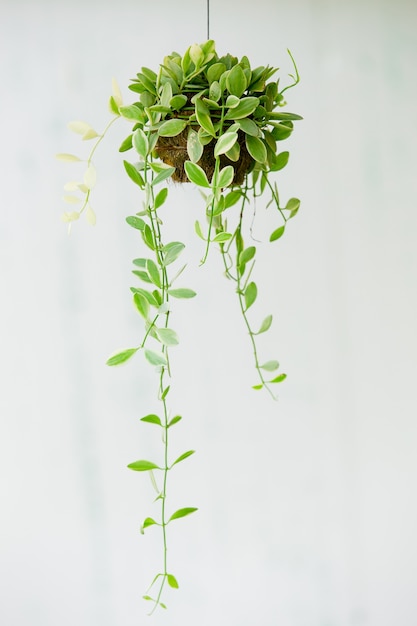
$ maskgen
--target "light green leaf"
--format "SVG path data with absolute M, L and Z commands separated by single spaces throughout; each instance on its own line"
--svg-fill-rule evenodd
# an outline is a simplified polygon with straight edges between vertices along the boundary
M 144 111 L 137 106 L 133 105 L 122 106 L 119 108 L 119 112 L 122 117 L 130 121 L 135 121 L 143 123 L 145 118 L 144 117 Z
M 159 466 L 152 462 L 145 460 L 138 460 L 138 461 L 128 464 L 128 468 L 133 470 L 136 471 L 147 471 L 155 469 L 163 469 L 159 467 Z
M 111 356 L 106 362 L 107 365 L 112 366 L 116 366 L 121 364 L 125 362 L 133 356 L 137 352 L 139 348 L 134 348 L 132 349 L 128 349 L 117 353 Z
M 123 162 L 126 172 L 131 180 L 136 184 L 142 189 L 144 188 L 144 181 L 141 175 L 137 169 L 134 165 L 125 160 Z
M 197 98 L 195 104 L 195 108 L 197 120 L 201 127 L 210 135 L 214 137 L 215 133 L 214 127 L 209 112 L 209 110 L 202 100 L 199 98 Z
M 285 224 L 274 231 L 273 232 L 270 236 L 270 242 L 272 242 L 278 239 L 284 234 L 285 230 Z
M 80 213 L 76 211 L 71 211 L 73 212 L 64 212 L 61 217 L 62 221 L 68 223 L 70 223 L 79 219 L 80 215 Z
M 191 59 L 196 67 L 198 67 L 202 62 L 204 58 L 204 54 L 201 48 L 198 44 L 192 44 L 189 49 L 189 54 Z
M 226 106 L 229 108 L 236 108 L 240 103 L 240 98 L 235 96 L 236 95 L 229 95 L 227 98 L 226 102 Z
M 199 221 L 197 220 L 195 223 L 195 231 L 198 236 L 203 240 L 206 241 L 206 239 L 203 234 Z
M 240 198 L 242 197 L 242 192 L 239 190 L 235 190 L 230 192 L 225 196 L 225 209 L 229 208 L 237 203 Z
M 162 426 L 162 423 L 160 419 L 157 415 L 153 414 L 149 414 L 141 418 L 140 417 L 141 421 L 148 423 L 155 424 L 161 426 Z
M 167 574 L 167 581 L 170 587 L 175 588 L 173 589 L 178 589 L 179 587 L 178 583 L 174 575 L 170 574 Z
M 149 259 L 148 259 L 146 263 L 146 269 L 152 281 L 157 287 L 161 288 L 161 285 L 160 272 L 157 266 L 153 260 Z
M 145 160 L 149 150 L 149 144 L 147 136 L 142 129 L 138 128 L 133 134 L 132 141 L 133 146 L 139 155 Z
M 291 198 L 287 203 L 285 209 L 286 210 L 290 211 L 290 217 L 293 217 L 298 212 L 300 205 L 300 200 L 296 198 Z
M 235 65 L 231 70 L 228 75 L 226 81 L 226 85 L 229 92 L 236 97 L 240 98 L 247 87 L 246 77 L 242 68 L 240 65 Z
M 231 119 L 236 120 L 240 119 L 245 118 L 252 114 L 255 110 L 259 104 L 259 98 L 251 96 L 242 99 L 239 105 L 235 108 L 230 108 L 225 117 L 226 120 Z
M 169 519 L 168 522 L 187 516 L 192 513 L 198 510 L 197 508 L 192 507 L 188 507 L 186 508 L 182 508 L 173 513 Z
M 252 259 L 255 255 L 256 251 L 256 247 L 254 246 L 250 246 L 242 251 L 239 256 L 239 265 L 244 265 Z
M 225 64 L 221 62 L 217 62 L 210 66 L 207 70 L 207 78 L 210 85 L 215 81 L 218 81 L 220 77 L 226 70 L 227 69 Z
M 260 135 L 260 130 L 258 126 L 252 119 L 244 118 L 239 121 L 239 125 L 242 131 L 252 136 L 256 137 Z
M 81 202 L 81 200 L 79 197 L 70 195 L 65 195 L 63 198 L 64 201 L 69 204 L 77 204 Z
M 285 121 L 294 120 L 303 120 L 303 119 L 300 115 L 291 113 L 289 112 L 269 112 L 268 115 L 269 118 L 275 120 Z
M 225 232 L 220 232 L 222 233 L 219 233 L 214 237 L 212 241 L 218 243 L 223 243 L 230 240 L 231 239 L 233 235 L 229 233 Z
M 195 453 L 195 450 L 189 450 L 178 457 L 171 466 L 172 467 L 177 464 L 184 460 L 190 456 Z
M 183 94 L 178 94 L 173 97 L 170 101 L 169 106 L 172 110 L 180 110 L 187 102 L 187 98 L 188 97 Z
M 154 328 L 155 332 L 160 341 L 166 346 L 173 346 L 178 345 L 179 341 L 178 336 L 176 332 L 170 329 L 166 328 Z
M 68 162 L 78 162 L 82 160 L 78 157 L 72 154 L 66 153 L 59 153 L 55 155 L 56 159 L 61 161 Z
M 209 98 L 210 100 L 215 102 L 216 103 L 218 102 L 222 94 L 220 86 L 218 81 L 213 81 L 211 85 L 210 84 L 209 94 Z
M 238 138 L 237 132 L 227 132 L 220 136 L 220 137 L 217 141 L 214 150 L 214 156 L 216 157 L 220 155 L 225 153 L 233 147 L 236 142 Z
M 165 355 L 162 353 L 158 353 L 148 349 L 145 349 L 145 357 L 151 365 L 158 366 L 165 366 L 167 365 L 167 361 Z
M 166 121 L 159 127 L 158 131 L 158 135 L 164 137 L 173 137 L 179 134 L 185 129 L 187 125 L 187 121 L 174 118 Z
M 267 152 L 266 147 L 264 143 L 260 138 L 250 135 L 246 135 L 245 138 L 246 146 L 250 155 L 251 155 L 254 160 L 260 163 L 265 163 L 267 159 Z
M 251 282 L 247 287 L 244 293 L 244 295 L 246 310 L 255 302 L 257 295 L 257 287 L 255 283 Z
M 174 262 L 185 248 L 184 244 L 180 242 L 172 242 L 163 247 L 162 251 L 164 255 L 164 265 L 166 266 Z
M 187 152 L 191 162 L 196 164 L 200 159 L 203 153 L 204 147 L 200 142 L 198 138 L 198 133 L 191 128 L 190 128 L 188 133 L 187 144 Z
M 256 390 L 261 390 L 263 388 L 263 384 L 261 383 L 262 384 L 257 384 L 252 386 L 253 389 Z
M 147 299 L 141 294 L 136 292 L 133 297 L 134 303 L 138 311 L 142 316 L 145 320 L 147 320 L 149 316 L 149 303 Z
M 226 152 L 226 154 L 227 158 L 234 162 L 238 161 L 240 157 L 240 145 L 237 141 L 232 147 L 231 149 Z
M 126 218 L 126 222 L 132 227 L 138 230 L 143 231 L 145 226 L 145 222 L 141 218 L 134 216 L 129 216 Z
M 210 184 L 204 171 L 199 165 L 190 161 L 185 161 L 184 166 L 187 176 L 191 182 L 201 187 L 210 188 Z
M 233 166 L 229 165 L 228 165 L 221 170 L 220 169 L 219 175 L 217 181 L 217 186 L 220 188 L 226 188 L 232 183 L 234 176 L 234 170 Z
M 175 289 L 169 289 L 168 292 L 169 295 L 175 298 L 184 299 L 189 299 L 194 297 L 197 295 L 196 292 L 190 289 L 184 288 L 179 288 Z
M 175 171 L 175 167 L 169 167 L 161 170 L 153 180 L 152 182 L 152 186 L 155 186 L 172 176 L 172 175 Z
M 75 133 L 84 136 L 88 131 L 92 130 L 92 127 L 88 123 L 81 121 L 73 121 L 68 123 L 68 128 Z
M 278 361 L 274 360 L 269 360 L 271 361 L 268 361 L 259 367 L 267 371 L 274 371 L 278 369 L 279 368 L 279 364 Z
M 273 316 L 272 315 L 268 315 L 263 321 L 259 330 L 256 334 L 260 334 L 267 331 L 271 326 L 273 318 Z
M 289 158 L 289 153 L 290 152 L 286 151 L 280 153 L 276 155 L 273 161 L 273 167 L 270 169 L 273 171 L 278 171 L 282 169 L 287 165 Z

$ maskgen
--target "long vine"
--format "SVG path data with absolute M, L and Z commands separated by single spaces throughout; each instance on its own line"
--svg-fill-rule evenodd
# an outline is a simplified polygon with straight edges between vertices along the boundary
M 257 250 L 255 245 L 245 243 L 245 212 L 251 201 L 266 197 L 266 207 L 276 206 L 281 222 L 268 237 L 270 242 L 276 241 L 284 234 L 288 220 L 297 214 L 300 204 L 298 198 L 290 198 L 285 206 L 281 206 L 276 182 L 269 175 L 283 169 L 288 163 L 289 151 L 278 152 L 277 144 L 291 135 L 294 121 L 302 119 L 299 115 L 275 110 L 285 105 L 283 92 L 299 83 L 298 69 L 290 52 L 294 68 L 293 82 L 280 91 L 279 80 L 268 82 L 277 69 L 265 66 L 252 69 L 247 57 L 217 56 L 214 41 L 210 40 L 200 45 L 192 44 L 182 57 L 176 53 L 165 57 L 157 73 L 143 66 L 129 88 L 139 96 L 139 101 L 125 106 L 115 80 L 108 107 L 115 116 L 100 135 L 86 122 L 73 122 L 68 126 L 85 140 L 96 140 L 87 158 L 83 179 L 66 183 L 64 201 L 74 207 L 81 204 L 80 210 L 66 210 L 62 218 L 70 227 L 84 212 L 89 223 L 94 225 L 96 217 L 90 203 L 91 192 L 96 183 L 96 172 L 93 162 L 95 151 L 115 121 L 124 118 L 134 126 L 118 150 L 123 153 L 133 149 L 135 161 L 123 160 L 125 173 L 139 189 L 144 199 L 140 210 L 126 218 L 127 224 L 135 230 L 146 249 L 146 254 L 133 259 L 133 275 L 141 282 L 131 287 L 134 305 L 144 322 L 144 334 L 139 344 L 113 354 L 106 362 L 110 367 L 125 363 L 137 353 L 142 353 L 146 361 L 157 370 L 159 411 L 142 416 L 141 421 L 161 428 L 163 445 L 161 462 L 141 458 L 127 465 L 133 471 L 149 473 L 160 506 L 158 516 L 145 518 L 141 525 L 141 533 L 152 526 L 159 528 L 162 536 L 161 570 L 155 575 L 144 597 L 152 605 L 151 614 L 157 607 L 166 608 L 163 597 L 166 586 L 177 589 L 179 584 L 168 563 L 168 527 L 172 522 L 195 512 L 197 507 L 182 507 L 169 514 L 168 488 L 171 469 L 195 453 L 188 449 L 172 462 L 169 452 L 170 429 L 182 419 L 180 415 L 171 416 L 169 401 L 172 376 L 169 351 L 179 343 L 179 337 L 171 325 L 175 298 L 191 299 L 197 294 L 192 290 L 175 284 L 186 266 L 175 266 L 186 245 L 179 241 L 164 242 L 159 211 L 167 201 L 169 191 L 166 182 L 171 177 L 178 182 L 191 182 L 201 190 L 205 198 L 204 214 L 206 226 L 196 219 L 195 232 L 204 241 L 201 264 L 205 263 L 213 245 L 218 245 L 223 260 L 225 276 L 234 284 L 240 310 L 249 338 L 258 379 L 253 389 L 265 389 L 274 399 L 273 386 L 286 378 L 286 374 L 277 372 L 280 364 L 274 359 L 263 361 L 260 357 L 256 338 L 270 329 L 274 317 L 268 314 L 256 328 L 251 319 L 252 307 L 257 300 L 258 288 L 253 276 Z M 84 161 L 75 155 L 65 153 L 56 156 L 62 161 Z

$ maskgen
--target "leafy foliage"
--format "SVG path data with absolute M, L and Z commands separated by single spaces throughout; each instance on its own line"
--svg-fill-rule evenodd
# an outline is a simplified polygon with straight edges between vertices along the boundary
M 155 525 L 162 534 L 163 570 L 155 576 L 144 598 L 156 607 L 167 608 L 161 598 L 165 587 L 178 588 L 177 578 L 167 569 L 167 524 L 197 511 L 195 507 L 179 508 L 168 517 L 166 511 L 168 476 L 181 463 L 193 455 L 195 450 L 188 450 L 173 460 L 169 454 L 170 429 L 181 421 L 181 415 L 170 416 L 170 385 L 166 380 L 171 378 L 170 350 L 179 344 L 179 338 L 171 323 L 177 299 L 193 299 L 196 295 L 195 290 L 175 284 L 185 266 L 176 266 L 186 246 L 180 241 L 165 241 L 161 214 L 169 195 L 168 179 L 192 183 L 201 189 L 205 207 L 195 223 L 196 234 L 204 243 L 201 263 L 205 263 L 213 246 L 218 248 L 223 260 L 226 277 L 234 283 L 242 316 L 252 346 L 255 366 L 259 380 L 254 389 L 265 389 L 274 397 L 271 386 L 285 380 L 286 374 L 278 374 L 279 364 L 275 359 L 260 362 L 256 337 L 267 332 L 272 324 L 272 315 L 268 315 L 253 329 L 249 316 L 257 308 L 258 286 L 252 275 L 256 261 L 257 246 L 245 244 L 243 233 L 246 227 L 245 210 L 251 199 L 265 198 L 266 207 L 275 206 L 280 220 L 268 238 L 273 243 L 285 234 L 287 221 L 298 213 L 300 202 L 297 198 L 291 198 L 281 207 L 275 175 L 289 163 L 289 151 L 279 151 L 279 143 L 290 136 L 300 115 L 280 110 L 286 105 L 283 93 L 299 82 L 298 70 L 290 53 L 294 68 L 292 82 L 282 89 L 273 77 L 277 70 L 269 66 L 252 67 L 246 55 L 240 59 L 229 54 L 218 56 L 213 40 L 200 44 L 192 44 L 182 56 L 175 52 L 165 57 L 157 70 L 142 67 L 129 86 L 136 99 L 132 104 L 124 105 L 119 87 L 114 80 L 108 106 L 113 117 L 101 135 L 85 122 L 71 122 L 69 127 L 85 141 L 95 140 L 87 160 L 65 152 L 56 156 L 63 162 L 85 162 L 83 179 L 65 184 L 65 201 L 71 208 L 62 215 L 69 228 L 84 212 L 88 223 L 94 224 L 96 218 L 89 199 L 97 178 L 93 160 L 95 150 L 116 120 L 123 118 L 131 124 L 131 130 L 118 150 L 124 154 L 131 152 L 131 158 L 123 159 L 123 166 L 127 176 L 143 195 L 143 205 L 137 213 L 126 218 L 142 249 L 139 257 L 134 259 L 132 273 L 136 282 L 131 288 L 133 303 L 144 327 L 143 339 L 138 346 L 117 352 L 106 361 L 109 366 L 122 365 L 138 352 L 142 352 L 145 360 L 155 369 L 159 377 L 158 394 L 160 411 L 142 416 L 139 421 L 162 429 L 163 453 L 160 463 L 141 459 L 127 465 L 131 470 L 148 474 L 157 495 L 155 502 L 160 508 L 159 518 L 145 517 L 140 532 Z M 158 589 L 153 597 L 148 593 L 155 584 Z M 173 154 L 172 145 L 182 147 Z

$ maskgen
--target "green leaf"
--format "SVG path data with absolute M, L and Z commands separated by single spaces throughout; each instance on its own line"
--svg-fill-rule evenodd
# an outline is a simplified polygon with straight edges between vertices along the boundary
M 215 133 L 214 126 L 209 114 L 209 110 L 202 100 L 199 98 L 197 98 L 195 104 L 195 108 L 197 120 L 200 126 L 210 135 L 214 137 Z
M 161 426 L 162 426 L 162 423 L 160 419 L 157 415 L 153 414 L 149 414 L 139 419 L 142 421 L 148 423 L 155 424 Z
M 133 140 L 133 136 L 131 133 L 122 143 L 119 148 L 119 152 L 124 152 L 129 150 L 133 147 L 132 138 Z
M 164 390 L 161 396 L 161 400 L 164 400 L 168 394 L 170 390 L 170 386 L 167 386 Z
M 299 115 L 288 112 L 268 112 L 268 116 L 270 119 L 283 121 L 302 120 L 304 119 Z
M 132 294 L 133 293 L 137 293 L 143 296 L 148 302 L 151 306 L 159 307 L 159 304 L 154 295 L 154 294 L 146 290 L 141 288 L 131 287 Z
M 163 469 L 159 467 L 159 466 L 152 462 L 145 460 L 139 460 L 130 464 L 126 467 L 135 471 L 147 471 L 155 469 Z
M 240 98 L 235 96 L 236 95 L 229 95 L 227 98 L 226 103 L 226 107 L 230 108 L 234 108 L 238 106 L 240 102 Z
M 299 209 L 300 205 L 300 200 L 296 198 L 291 198 L 287 203 L 285 209 L 286 210 L 290 211 L 290 218 L 296 215 Z
M 239 121 L 239 125 L 242 131 L 249 135 L 256 137 L 260 136 L 260 130 L 258 126 L 252 119 L 244 118 Z
M 144 188 L 144 181 L 141 175 L 134 165 L 124 160 L 123 163 L 126 171 L 130 179 L 135 183 L 142 189 Z
M 165 121 L 159 128 L 158 131 L 158 135 L 164 137 L 172 137 L 176 136 L 182 132 L 186 127 L 188 122 L 186 120 L 182 120 L 176 118 Z
M 136 228 L 136 230 L 143 230 L 145 227 L 145 223 L 140 217 L 136 217 L 136 215 L 128 215 L 130 216 L 126 218 L 126 222 L 133 228 Z
M 147 517 L 144 521 L 142 525 L 143 530 L 144 529 L 150 526 L 154 525 L 158 525 L 158 524 L 153 518 Z
M 267 152 L 266 147 L 264 143 L 260 138 L 246 134 L 245 138 L 246 146 L 250 155 L 251 155 L 254 160 L 260 163 L 265 163 L 267 159 Z
M 255 384 L 257 385 L 253 385 L 252 388 L 255 390 L 261 390 L 263 388 L 263 384 Z
M 155 198 L 154 207 L 156 209 L 160 208 L 164 203 L 167 197 L 168 193 L 168 189 L 164 186 L 158 193 Z
M 146 263 L 146 269 L 152 282 L 158 287 L 161 288 L 160 272 L 155 262 L 150 259 L 148 259 Z
M 234 176 L 234 169 L 232 165 L 228 165 L 221 170 L 220 169 L 219 175 L 217 181 L 217 186 L 220 188 L 226 188 L 232 183 Z
M 285 380 L 287 376 L 284 372 L 268 382 L 273 383 L 279 383 Z
M 198 133 L 191 128 L 190 128 L 188 133 L 187 144 L 187 152 L 191 162 L 196 164 L 200 159 L 203 153 L 204 147 L 200 142 L 198 138 Z
M 139 293 L 134 293 L 133 299 L 137 310 L 142 316 L 145 320 L 147 320 L 149 315 L 149 304 L 148 300 L 141 294 Z
M 242 99 L 239 105 L 235 108 L 230 108 L 225 117 L 226 120 L 231 119 L 235 120 L 245 118 L 252 114 L 259 105 L 259 98 L 250 96 Z
M 169 105 L 169 107 L 173 110 L 177 110 L 177 111 L 184 107 L 187 102 L 187 98 L 188 97 L 183 94 L 178 94 L 171 98 Z
M 285 229 L 285 224 L 274 231 L 273 232 L 270 236 L 270 242 L 272 242 L 280 238 L 284 233 Z
M 168 292 L 169 295 L 175 298 L 184 299 L 189 299 L 195 297 L 197 294 L 193 290 L 185 288 L 179 288 L 177 289 L 169 289 Z
M 176 332 L 170 329 L 166 328 L 155 328 L 155 332 L 160 341 L 166 346 L 173 346 L 178 345 L 179 341 L 178 336 Z
M 225 209 L 229 208 L 238 202 L 238 201 L 242 196 L 242 192 L 239 190 L 235 190 L 230 192 L 225 196 Z
M 209 95 L 209 99 L 214 102 L 217 103 L 221 97 L 222 94 L 220 86 L 218 81 L 213 81 L 211 85 L 210 84 Z
M 173 589 L 178 589 L 179 587 L 178 583 L 174 575 L 170 574 L 167 574 L 167 581 L 170 587 L 175 588 Z
M 138 128 L 133 134 L 132 142 L 133 146 L 140 156 L 145 160 L 148 153 L 149 148 L 149 144 L 148 139 L 146 135 L 142 129 Z
M 175 167 L 169 167 L 161 170 L 153 180 L 152 182 L 152 186 L 155 186 L 170 177 L 175 171 Z
M 78 162 L 82 160 L 78 157 L 74 155 L 67 153 L 59 153 L 55 155 L 56 159 L 61 161 L 68 162 Z
M 250 246 L 242 251 L 239 256 L 239 265 L 244 265 L 252 259 L 255 255 L 256 251 L 256 247 L 254 246 Z
M 162 353 L 158 353 L 148 349 L 145 349 L 144 354 L 145 352 L 145 357 L 151 365 L 158 366 L 165 366 L 167 365 L 167 361 L 165 355 Z
M 237 132 L 227 132 L 220 136 L 220 137 L 217 141 L 214 150 L 214 156 L 216 157 L 220 155 L 225 153 L 233 147 L 236 142 L 238 138 Z
M 278 369 L 279 368 L 279 364 L 278 361 L 274 360 L 269 360 L 271 361 L 268 361 L 259 367 L 267 371 L 274 371 Z
M 171 466 L 172 467 L 176 464 L 177 464 L 184 460 L 190 456 L 195 453 L 195 450 L 189 450 L 178 457 Z
M 139 270 L 134 270 L 131 272 L 143 281 L 147 283 L 152 284 L 152 282 L 147 273 L 143 271 Z
M 220 232 L 214 237 L 212 241 L 218 243 L 223 243 L 230 240 L 231 239 L 233 235 L 229 233 L 225 232 Z
M 271 168 L 272 171 L 278 171 L 282 169 L 287 165 L 289 158 L 289 153 L 290 152 L 286 151 L 282 152 L 275 156 L 272 167 Z
M 272 315 L 268 315 L 263 321 L 259 330 L 256 334 L 260 334 L 267 331 L 271 326 L 273 318 L 273 316 Z
M 231 70 L 228 75 L 226 81 L 226 85 L 229 92 L 239 98 L 240 98 L 247 87 L 246 77 L 242 68 L 240 65 L 235 65 Z
M 201 187 L 210 188 L 210 184 L 204 171 L 199 165 L 190 161 L 185 161 L 184 166 L 187 176 L 191 182 Z
M 255 283 L 251 282 L 247 287 L 244 293 L 244 295 L 246 310 L 255 302 L 257 295 L 257 287 Z
M 187 516 L 192 513 L 198 510 L 197 508 L 192 507 L 188 507 L 186 508 L 182 508 L 173 513 L 169 519 L 168 522 Z
M 221 62 L 217 62 L 210 66 L 207 70 L 207 78 L 210 85 L 215 81 L 218 81 L 220 77 L 226 70 L 227 69 L 225 64 Z
M 179 256 L 186 246 L 180 242 L 172 242 L 164 246 L 162 250 L 164 257 L 163 261 L 165 266 L 166 266 L 174 262 Z
M 131 121 L 136 121 L 142 123 L 144 122 L 144 114 L 142 109 L 132 104 L 133 105 L 122 106 L 119 108 L 119 112 L 122 117 Z
M 117 353 L 110 357 L 106 362 L 107 365 L 112 366 L 116 366 L 121 364 L 127 361 L 137 352 L 139 348 L 135 348 L 131 349 L 128 349 Z
M 291 134 L 293 130 L 293 122 L 285 122 L 283 123 L 279 123 L 273 124 L 274 127 L 272 131 L 272 135 L 275 140 L 279 141 L 287 139 Z
M 178 416 L 173 417 L 168 424 L 168 428 L 174 425 L 179 422 L 182 418 L 182 416 L 176 415 Z

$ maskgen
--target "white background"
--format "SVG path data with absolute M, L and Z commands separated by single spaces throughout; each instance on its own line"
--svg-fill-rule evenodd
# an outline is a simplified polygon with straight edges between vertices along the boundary
M 106 368 L 105 359 L 114 351 L 138 344 L 143 324 L 130 303 L 131 259 L 140 254 L 140 242 L 124 218 L 137 210 L 139 197 L 124 172 L 117 149 L 130 127 L 123 120 L 109 135 L 95 161 L 100 179 L 91 201 L 99 219 L 95 228 L 76 222 L 70 237 L 61 221 L 63 184 L 81 174 L 76 165 L 55 162 L 55 152 L 87 153 L 88 147 L 66 129 L 67 121 L 85 119 L 101 132 L 108 120 L 107 101 L 114 76 L 129 102 L 128 80 L 144 65 L 156 68 L 166 54 L 206 39 L 205 1 L 29 2 L 0 0 L 1 176 L 0 258 L 1 262 L 0 619 L 6 626 L 130 626 L 149 623 L 248 626 L 413 626 L 417 623 L 416 388 L 416 236 L 417 232 L 416 119 L 417 8 L 414 2 L 357 0 L 211 1 L 211 32 L 220 54 L 248 55 L 254 65 L 280 66 L 283 83 L 291 66 L 285 50 L 290 48 L 297 61 L 303 82 L 288 94 L 288 109 L 304 116 L 285 147 L 291 151 L 290 165 L 276 176 L 282 198 L 301 197 L 301 210 L 279 242 L 267 244 L 268 233 L 279 224 L 277 214 L 258 205 L 257 238 L 264 239 L 256 271 L 260 299 L 252 309 L 255 321 L 273 312 L 274 326 L 259 342 L 264 359 L 278 358 L 289 377 L 279 388 L 278 403 L 250 389 L 254 381 L 250 349 L 231 286 L 224 278 L 215 250 L 204 268 L 197 267 L 202 251 L 192 227 L 204 208 L 193 187 L 172 186 L 163 218 L 170 238 L 186 242 L 184 285 L 198 290 L 198 299 L 178 302 L 172 323 L 182 338 L 174 354 L 173 409 L 185 418 L 173 432 L 173 454 L 193 447 L 199 453 L 178 467 L 170 488 L 170 507 L 198 506 L 200 512 L 170 527 L 169 564 L 182 588 L 166 592 L 167 609 L 148 619 L 141 596 L 160 565 L 160 540 L 153 528 L 139 535 L 140 521 L 157 512 L 146 476 L 126 470 L 126 463 L 162 452 L 153 428 L 139 422 L 139 417 L 155 409 L 156 377 L 140 356 L 121 369 Z

